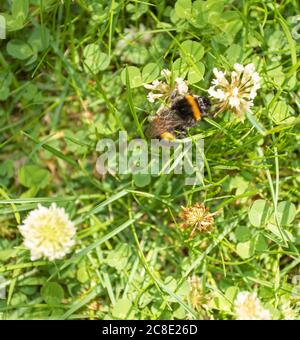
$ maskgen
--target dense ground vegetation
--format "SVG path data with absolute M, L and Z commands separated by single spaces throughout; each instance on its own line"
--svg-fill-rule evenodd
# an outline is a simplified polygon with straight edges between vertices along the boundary
M 0 318 L 5 319 L 38 319 L 43 318 L 90 319 L 235 319 L 243 316 L 240 307 L 247 291 L 256 305 L 272 319 L 299 318 L 300 246 L 299 219 L 300 176 L 299 127 L 300 87 L 299 83 L 300 25 L 300 6 L 297 0 L 272 1 L 268 0 L 194 0 L 144 0 L 3 0 L 0 5 L 0 13 L 6 22 L 6 37 L 0 41 Z M 230 72 L 236 63 L 244 65 L 253 63 L 261 78 L 261 86 L 254 101 L 254 105 L 243 121 L 229 111 L 206 119 L 188 132 L 193 136 L 205 139 L 205 177 L 202 184 L 187 187 L 184 175 L 110 174 L 101 177 L 96 170 L 97 143 L 102 137 L 117 140 L 119 131 L 127 131 L 129 140 L 144 135 L 149 116 L 156 112 L 158 104 L 147 101 L 148 92 L 143 85 L 162 78 L 161 71 L 169 68 L 173 76 L 187 79 L 190 92 L 205 96 L 214 76 L 213 68 Z M 18 227 L 39 204 L 48 207 L 53 203 L 65 209 L 76 228 L 76 244 L 65 258 L 52 261 L 44 257 L 33 261 Z M 198 231 L 192 238 L 182 226 L 182 207 L 189 208 L 196 204 L 204 204 L 214 216 L 214 227 L 210 233 Z

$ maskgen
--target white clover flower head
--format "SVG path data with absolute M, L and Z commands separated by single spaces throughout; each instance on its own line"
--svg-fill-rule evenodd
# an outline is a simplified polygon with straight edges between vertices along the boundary
M 208 91 L 210 97 L 215 99 L 217 106 L 217 114 L 228 109 L 232 111 L 242 120 L 244 119 L 244 114 L 249 111 L 257 94 L 257 91 L 260 87 L 260 75 L 255 71 L 255 67 L 252 63 L 245 66 L 237 63 L 233 67 L 234 71 L 226 78 L 226 72 L 220 71 L 216 68 L 212 69 L 215 77 L 212 81 L 211 86 Z
M 148 101 L 152 103 L 159 99 L 164 103 L 163 106 L 165 107 L 174 93 L 184 96 L 188 93 L 188 83 L 183 78 L 177 77 L 173 83 L 172 80 L 172 75 L 171 71 L 167 69 L 163 69 L 161 72 L 161 76 L 163 76 L 166 81 L 155 80 L 150 84 L 144 84 L 145 88 L 150 91 L 147 97 Z
M 175 80 L 175 89 L 176 89 L 178 94 L 181 95 L 186 95 L 188 92 L 188 87 L 187 83 L 183 78 L 177 77 Z
M 261 303 L 257 296 L 256 292 L 252 293 L 245 291 L 239 293 L 234 303 L 234 310 L 237 320 L 270 320 L 271 316 L 270 312 L 262 307 Z
M 31 251 L 31 260 L 33 261 L 42 258 L 46 258 L 51 261 L 63 258 L 66 254 L 70 252 L 75 243 L 74 238 L 76 231 L 75 226 L 63 208 L 58 208 L 54 202 L 49 208 L 39 205 L 36 210 L 31 211 L 27 217 L 23 222 L 23 224 L 18 227 L 22 236 L 24 237 L 24 246 Z

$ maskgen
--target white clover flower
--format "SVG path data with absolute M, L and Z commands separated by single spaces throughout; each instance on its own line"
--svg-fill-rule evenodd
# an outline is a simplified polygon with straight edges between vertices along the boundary
M 169 86 L 165 83 L 158 80 L 155 80 L 151 83 L 153 84 L 144 84 L 144 87 L 149 90 L 153 91 L 157 91 L 161 93 L 164 93 L 168 91 L 169 90 Z
M 270 312 L 262 307 L 260 300 L 258 298 L 256 292 L 252 293 L 245 291 L 238 294 L 236 299 L 234 303 L 234 310 L 237 320 L 270 320 L 271 316 Z
M 46 258 L 50 260 L 60 259 L 70 252 L 71 248 L 75 243 L 74 238 L 76 231 L 74 224 L 70 220 L 64 209 L 56 206 L 56 204 L 52 204 L 49 208 L 39 205 L 37 209 L 31 211 L 27 217 L 19 227 L 20 232 L 24 238 L 24 246 L 29 249 L 31 253 L 31 260 L 33 261 L 42 258 Z
M 229 99 L 229 105 L 233 108 L 234 108 L 238 109 L 240 104 L 239 98 L 238 97 L 233 95 L 233 97 L 232 95 Z
M 147 94 L 147 99 L 150 103 L 154 103 L 156 99 L 160 98 L 164 95 L 162 94 L 158 94 L 160 93 L 156 94 L 152 92 L 149 92 L 148 96 Z
M 255 72 L 252 74 L 252 78 L 254 83 L 254 87 L 258 88 L 256 89 L 260 88 L 260 77 L 258 73 L 259 72 Z
M 211 88 L 208 89 L 208 91 L 209 95 L 218 99 L 223 100 L 228 96 L 223 90 L 219 89 L 215 90 L 215 89 L 211 87 Z
M 184 79 L 179 77 L 175 79 L 175 88 L 177 91 L 179 95 L 186 95 L 188 92 L 188 87 L 187 82 L 183 80 Z
M 238 73 L 242 73 L 244 70 L 244 66 L 240 64 L 237 63 L 233 65 L 235 66 L 233 67 Z
M 217 114 L 228 109 L 232 111 L 243 120 L 244 119 L 244 115 L 253 105 L 253 101 L 257 94 L 257 91 L 260 87 L 260 75 L 255 71 L 255 67 L 252 63 L 245 66 L 236 63 L 233 67 L 235 69 L 231 73 L 230 77 L 226 78 L 226 72 L 220 71 L 216 68 L 212 69 L 216 79 L 212 79 L 212 84 L 208 91 L 209 95 L 216 100 L 217 108 Z
M 214 67 L 213 72 L 215 76 L 218 80 L 223 80 L 225 78 L 226 72 L 220 71 L 216 68 L 215 69 Z
M 250 63 L 251 64 L 246 65 L 244 69 L 244 73 L 249 75 L 251 76 L 253 75 L 255 71 L 255 67 L 254 64 Z
M 174 83 L 172 82 L 171 71 L 167 69 L 162 69 L 161 74 L 165 79 L 165 81 L 155 80 L 150 84 L 144 84 L 145 88 L 151 91 L 148 95 L 147 98 L 149 102 L 153 103 L 157 99 L 159 99 L 166 104 L 174 93 L 184 96 L 188 93 L 188 83 L 184 79 L 179 77 L 175 79 Z
M 228 82 L 225 76 L 226 76 L 226 72 L 219 71 L 217 68 L 214 68 L 213 71 L 215 78 L 212 82 L 213 85 L 215 86 L 220 85 L 225 86 L 229 83 Z
M 160 81 L 156 80 L 151 84 L 144 84 L 144 87 L 149 90 L 156 90 L 157 88 L 157 82 L 160 83 L 161 83 Z

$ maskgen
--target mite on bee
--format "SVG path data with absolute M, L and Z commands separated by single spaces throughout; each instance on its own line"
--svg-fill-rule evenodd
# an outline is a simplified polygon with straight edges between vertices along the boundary
M 146 131 L 146 135 L 150 138 L 159 138 L 171 141 L 185 136 L 188 129 L 196 125 L 203 117 L 207 117 L 209 115 L 210 103 L 207 97 L 192 95 L 187 95 L 185 96 L 175 97 L 171 102 L 170 108 L 165 108 L 161 110 L 153 117 L 147 130 Z

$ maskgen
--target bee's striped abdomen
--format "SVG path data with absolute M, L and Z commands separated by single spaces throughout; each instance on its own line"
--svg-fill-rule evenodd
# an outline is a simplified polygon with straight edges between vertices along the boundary
M 194 119 L 197 121 L 201 119 L 201 110 L 197 101 L 194 96 L 189 95 L 187 96 L 185 96 L 185 100 L 187 101 L 191 108 Z
M 200 120 L 202 115 L 201 114 L 201 110 L 197 101 L 195 97 L 191 95 L 187 95 L 187 96 L 181 98 L 174 103 L 172 107 L 172 110 L 176 111 L 184 120 L 191 118 L 196 121 Z

